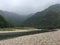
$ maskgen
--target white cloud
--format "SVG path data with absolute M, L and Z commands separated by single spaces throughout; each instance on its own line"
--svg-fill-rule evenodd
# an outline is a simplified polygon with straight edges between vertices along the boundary
M 0 9 L 3 10 L 15 12 L 22 14 L 27 14 L 32 13 L 38 11 L 40 11 L 44 9 L 53 4 L 60 3 L 60 1 L 58 0 L 0 0 Z

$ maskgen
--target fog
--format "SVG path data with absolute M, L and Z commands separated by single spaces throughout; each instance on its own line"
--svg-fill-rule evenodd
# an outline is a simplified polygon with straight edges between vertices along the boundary
M 26 15 L 37 12 L 41 11 L 47 8 L 51 5 L 55 4 L 60 3 L 60 1 L 58 0 L 0 0 L 0 10 L 9 11 L 10 12 L 14 12 L 22 15 Z

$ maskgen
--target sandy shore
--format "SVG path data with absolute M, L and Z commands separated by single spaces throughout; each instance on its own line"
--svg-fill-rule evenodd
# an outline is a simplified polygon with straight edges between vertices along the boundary
M 27 32 L 37 30 L 39 29 L 34 29 L 24 30 L 20 29 L 22 30 L 17 29 L 16 30 L 10 31 L 0 31 L 0 33 L 5 33 L 16 32 Z M 41 29 L 40 28 L 40 30 L 41 30 Z

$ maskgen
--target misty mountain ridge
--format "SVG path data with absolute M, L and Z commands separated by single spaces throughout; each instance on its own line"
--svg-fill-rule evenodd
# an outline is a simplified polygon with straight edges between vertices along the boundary
M 16 26 L 20 26 L 21 23 L 26 20 L 29 16 L 16 14 L 16 13 L 5 11 L 0 10 L 0 15 L 1 15 L 9 22 Z

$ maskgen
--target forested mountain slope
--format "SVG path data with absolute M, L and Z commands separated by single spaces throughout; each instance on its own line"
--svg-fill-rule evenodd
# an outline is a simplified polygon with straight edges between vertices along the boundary
M 32 17 L 27 19 L 22 25 L 22 26 L 26 26 L 39 28 L 60 28 L 60 4 L 55 4 L 57 5 L 53 5 L 41 12 L 38 12 L 32 16 Z

